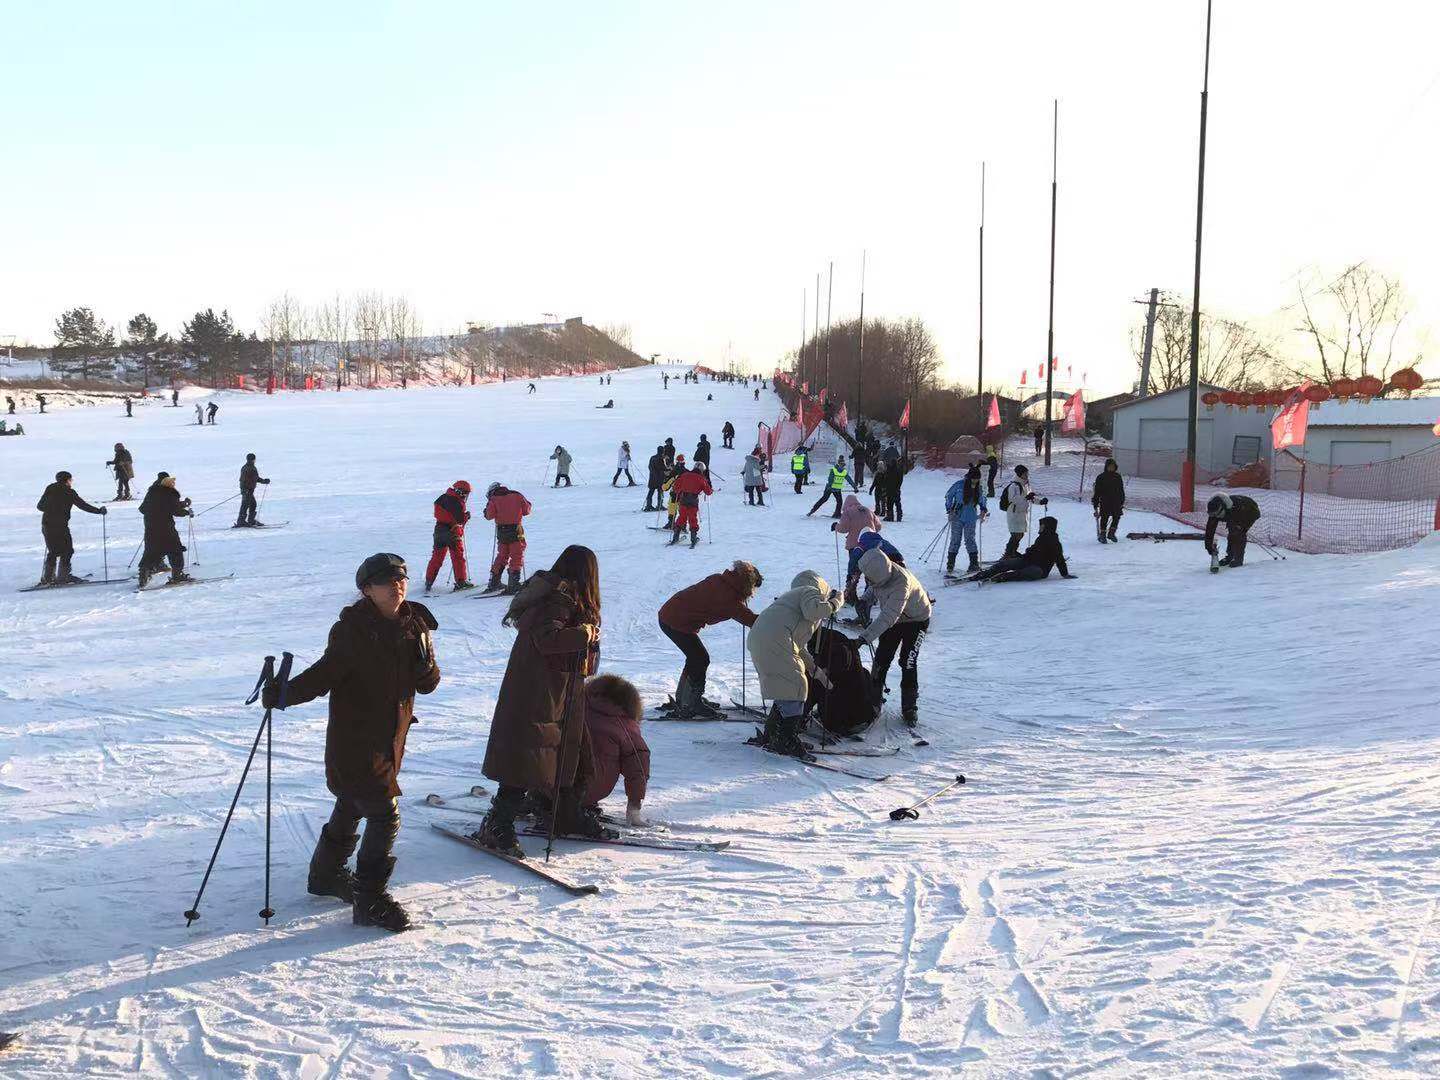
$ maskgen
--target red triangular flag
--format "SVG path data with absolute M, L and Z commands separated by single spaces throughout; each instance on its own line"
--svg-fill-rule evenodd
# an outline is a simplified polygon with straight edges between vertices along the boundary
M 992 394 L 989 413 L 987 420 L 987 428 L 997 428 L 1001 426 L 1001 419 L 998 407 L 998 399 Z
M 902 429 L 908 430 L 910 419 L 910 402 L 908 399 L 899 420 L 898 426 Z
M 1085 410 L 1081 390 L 1076 390 L 1067 401 L 1064 407 L 1064 417 L 1061 427 L 1062 432 L 1069 433 L 1079 431 L 1083 432 L 1085 425 Z
M 1019 384 L 1021 386 L 1025 386 L 1027 383 L 1028 368 L 1024 370 L 1023 369 L 1020 377 Z

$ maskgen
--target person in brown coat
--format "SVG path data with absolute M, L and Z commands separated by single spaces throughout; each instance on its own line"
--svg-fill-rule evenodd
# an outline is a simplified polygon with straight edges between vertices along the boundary
M 605 833 L 597 818 L 583 809 L 583 795 L 591 772 L 589 747 L 580 702 L 584 677 L 594 671 L 598 659 L 601 618 L 598 567 L 592 550 L 573 544 L 563 551 L 550 570 L 537 572 L 513 599 L 502 623 L 517 631 L 495 706 L 482 772 L 500 785 L 475 839 L 487 847 L 522 858 L 514 827 L 515 818 L 525 809 L 527 791 L 555 806 L 557 832 L 599 836 Z
M 754 624 L 757 615 L 745 603 L 764 580 L 758 570 L 750 563 L 738 559 L 730 569 L 711 575 L 673 595 L 660 609 L 658 615 L 660 629 L 684 654 L 685 660 L 675 697 L 675 718 L 715 715 L 719 710 L 705 702 L 703 697 L 710 658 L 698 634 L 699 629 L 733 619 L 748 628 Z
M 441 680 L 429 634 L 439 626 L 426 606 L 406 600 L 407 568 L 400 556 L 382 553 L 369 556 L 356 572 L 356 584 L 364 596 L 343 610 L 330 631 L 325 655 L 289 682 L 280 701 L 281 687 L 267 686 L 264 697 L 266 707 L 286 708 L 330 695 L 325 754 L 326 787 L 337 797 L 330 819 L 323 827 L 310 864 L 308 888 L 312 894 L 334 896 L 353 904 L 353 923 L 400 931 L 410 928 L 409 916 L 386 890 L 396 861 L 392 850 L 399 826 L 397 775 L 402 763 L 416 693 L 430 694 Z M 362 818 L 366 824 L 353 876 L 345 866 L 357 843 L 357 825 Z

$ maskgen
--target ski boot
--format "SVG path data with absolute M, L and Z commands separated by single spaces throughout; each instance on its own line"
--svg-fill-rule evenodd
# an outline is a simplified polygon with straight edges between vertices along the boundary
M 266 527 L 265 524 L 257 520 L 253 520 L 247 523 L 247 527 L 254 528 L 262 528 Z
M 138 589 L 144 589 L 151 579 L 153 573 L 142 566 L 138 573 Z
M 621 837 L 617 830 L 609 828 L 601 821 L 598 807 L 583 805 L 575 789 L 563 789 L 559 795 L 555 834 L 595 840 L 613 840 Z M 548 820 L 543 827 L 548 831 L 549 825 Z
M 194 580 L 191 575 L 182 571 L 173 571 L 167 583 L 167 584 L 172 585 L 188 582 Z
M 977 555 L 971 555 L 968 563 L 967 573 L 977 573 L 982 569 Z
M 424 584 L 424 594 L 428 595 L 431 593 L 433 585 L 433 581 L 427 579 Z
M 355 879 L 346 864 L 358 841 L 358 836 L 353 835 L 346 840 L 336 840 L 330 836 L 327 823 L 321 828 L 321 833 L 310 863 L 307 887 L 309 893 L 316 896 L 330 896 L 347 903 L 353 903 Z
M 918 709 L 914 706 L 902 709 L 902 720 L 906 727 L 913 730 L 918 724 Z
M 1108 540 L 1112 543 L 1118 542 L 1116 529 L 1113 525 L 1107 533 Z
M 407 911 L 385 890 L 396 861 L 392 856 L 373 861 L 362 861 L 357 864 L 352 905 L 352 923 L 357 926 L 377 926 L 392 932 L 402 932 L 412 927 Z
M 523 583 L 521 577 L 520 571 L 514 569 L 507 571 L 507 582 L 505 587 L 505 591 L 509 596 L 517 593 L 521 590 Z
M 453 586 L 452 591 L 457 592 L 473 589 L 476 587 L 474 583 L 469 581 L 456 581 Z
M 679 543 L 682 533 L 681 529 L 675 528 L 673 531 L 672 539 L 668 541 L 667 546 L 672 546 Z
M 62 557 L 59 562 L 59 568 L 56 580 L 60 584 L 73 584 L 82 582 L 84 579 L 73 574 L 71 567 L 71 560 L 67 557 Z
M 693 549 L 699 544 L 699 535 L 698 530 L 692 530 L 690 533 L 690 547 Z
M 956 553 L 947 551 L 945 573 L 953 576 L 954 572 Z
M 519 844 L 515 829 L 516 812 L 523 808 L 525 798 L 523 793 L 513 798 L 507 791 L 496 795 L 479 829 L 470 835 L 482 846 L 511 857 L 522 859 L 526 856 Z
M 501 587 L 501 580 L 499 571 L 491 573 L 484 588 L 483 592 L 493 592 L 498 591 Z

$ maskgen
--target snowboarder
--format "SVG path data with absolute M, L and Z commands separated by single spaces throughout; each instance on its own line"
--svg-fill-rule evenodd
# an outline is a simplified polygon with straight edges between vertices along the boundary
M 1035 542 L 1029 546 L 1024 554 L 1003 558 L 984 570 L 970 576 L 967 580 L 1000 582 L 1037 581 L 1048 577 L 1050 569 L 1058 567 L 1062 578 L 1075 577 L 1069 572 L 1058 533 L 1058 520 L 1048 516 L 1041 519 Z
M 184 570 L 186 548 L 181 542 L 175 522 L 175 518 L 193 516 L 190 499 L 182 498 L 176 487 L 176 478 L 161 470 L 138 508 L 144 520 L 143 550 L 138 569 L 138 585 L 143 589 L 154 574 L 162 569 L 167 560 L 171 571 L 170 584 L 191 580 Z
M 527 790 L 551 801 L 557 833 L 602 837 L 611 835 L 583 801 L 593 770 L 591 745 L 581 711 L 581 680 L 593 671 L 599 652 L 601 609 L 598 565 L 591 549 L 573 544 L 563 551 L 551 569 L 536 572 L 511 602 L 502 624 L 517 631 L 495 704 L 482 772 L 500 785 L 475 839 L 481 844 L 514 857 L 524 857 L 515 835 L 514 820 L 525 808 Z
M 394 844 L 400 827 L 398 773 L 402 764 L 409 727 L 414 723 L 414 695 L 434 692 L 442 676 L 433 652 L 431 633 L 439 624 L 426 606 L 407 600 L 407 567 L 397 554 L 377 553 L 364 560 L 354 576 L 362 597 L 340 611 L 321 659 L 290 680 L 281 703 L 278 684 L 264 688 L 263 705 L 287 709 L 329 694 L 325 761 L 326 785 L 336 800 L 329 819 L 322 827 L 309 865 L 307 888 L 312 895 L 334 897 L 352 905 L 352 924 L 401 932 L 412 926 L 408 913 L 386 890 L 395 868 Z M 346 864 L 359 843 L 353 875 Z M 360 821 L 366 822 L 362 841 L 357 833 Z
M 663 446 L 657 446 L 656 452 L 647 462 L 647 488 L 644 512 L 653 512 L 663 507 L 664 501 L 663 487 L 667 477 L 668 467 Z
M 556 472 L 553 487 L 558 488 L 563 480 L 565 486 L 572 486 L 569 472 L 573 458 L 563 446 L 557 445 L 549 459 L 556 461 Z
M 45 394 L 41 393 L 37 393 L 36 396 L 38 404 L 38 410 L 40 414 L 46 413 L 47 398 Z
M 461 591 L 473 588 L 474 584 L 468 579 L 464 539 L 464 528 L 471 516 L 466 506 L 471 487 L 467 480 L 458 480 L 433 502 L 433 512 L 436 523 L 433 532 L 433 550 L 425 575 L 425 592 L 429 593 L 448 552 L 450 556 L 454 575 L 453 591 Z
M 1117 533 L 1118 521 L 1122 515 L 1125 499 L 1124 484 L 1115 459 L 1107 458 L 1103 470 L 1095 479 L 1092 496 L 1092 504 L 1097 522 L 1097 535 L 1100 542 L 1118 542 Z
M 1034 432 L 1034 454 L 1038 457 L 1043 454 L 1045 435 L 1045 426 L 1037 422 Z
M 215 417 L 219 410 L 218 404 L 212 401 L 208 405 L 206 411 L 208 424 L 213 425 L 215 422 Z
M 708 441 L 707 435 L 702 434 L 697 445 L 693 458 L 696 467 L 702 466 L 708 477 L 712 446 Z
M 532 505 L 521 493 L 512 490 L 497 482 L 487 488 L 487 500 L 483 513 L 484 519 L 495 521 L 496 553 L 491 565 L 485 591 L 492 592 L 500 589 L 500 573 L 508 567 L 507 591 L 514 592 L 519 590 L 524 568 L 524 554 L 527 545 L 523 525 L 523 518 L 531 513 Z
M 774 752 L 798 756 L 809 750 L 799 738 L 810 679 L 825 687 L 831 686 L 828 676 L 805 646 L 824 622 L 834 617 L 842 603 L 842 596 L 815 571 L 805 570 L 793 577 L 789 590 L 778 597 L 755 618 L 746 644 L 758 678 L 761 698 L 771 700 L 771 709 L 755 742 Z
M 722 444 L 723 448 L 730 449 L 734 448 L 735 429 L 733 424 L 727 420 L 722 427 Z
M 270 479 L 261 477 L 255 462 L 257 456 L 253 453 L 247 453 L 245 463 L 240 471 L 239 482 L 241 497 L 240 509 L 237 518 L 236 527 L 263 527 L 263 523 L 257 522 L 256 517 L 258 507 L 255 495 L 256 484 L 269 485 Z
M 675 695 L 675 719 L 685 719 L 695 716 L 721 716 L 720 709 L 703 699 L 710 657 L 699 636 L 699 630 L 731 619 L 748 628 L 755 623 L 756 616 L 746 603 L 764 581 L 760 573 L 750 562 L 736 559 L 731 568 L 709 576 L 673 594 L 659 609 L 658 618 L 661 631 L 682 653 L 685 659 Z
M 1019 545 L 1028 530 L 1030 507 L 1033 502 L 1048 507 L 1048 498 L 1038 498 L 1031 488 L 1028 479 L 1028 469 L 1023 465 L 1016 465 L 1013 479 L 1002 488 L 1000 499 L 1000 509 L 1006 512 L 1009 537 L 1002 558 L 1012 558 L 1019 555 Z
M 979 551 L 976 534 L 978 523 L 988 518 L 987 499 L 982 487 L 979 463 L 974 463 L 969 468 L 965 476 L 950 487 L 944 500 L 950 531 L 946 563 L 946 574 L 954 573 L 956 556 L 963 539 L 969 558 L 968 573 L 979 571 Z
M 834 512 L 831 517 L 840 518 L 842 509 L 842 496 L 844 485 L 848 482 L 854 491 L 858 492 L 858 487 L 848 473 L 845 456 L 840 455 L 828 474 L 826 486 L 820 497 L 807 513 L 807 517 L 812 515 L 823 505 L 833 497 L 834 501 Z
M 986 452 L 987 478 L 987 497 L 995 498 L 995 478 L 1000 464 L 996 447 L 992 444 L 987 444 L 985 448 Z
M 680 473 L 671 485 L 672 496 L 679 505 L 679 512 L 672 524 L 673 534 L 670 544 L 677 544 L 687 526 L 690 532 L 690 545 L 692 549 L 699 543 L 699 506 L 701 494 L 709 497 L 713 492 L 703 465 L 697 462 L 692 471 Z M 677 461 L 677 467 L 684 467 Z
M 765 506 L 763 496 L 766 489 L 763 471 L 763 463 L 759 446 L 747 455 L 743 464 L 741 474 L 747 498 L 747 504 L 756 505 Z
M 794 490 L 796 494 L 801 494 L 803 485 L 807 482 L 810 468 L 808 448 L 802 443 L 792 452 L 790 467 L 794 481 Z
M 76 507 L 85 512 L 102 516 L 107 514 L 107 508 L 92 506 L 73 490 L 73 478 L 70 472 L 62 470 L 56 473 L 55 481 L 46 487 L 36 505 L 36 509 L 42 513 L 42 533 L 46 549 L 41 584 L 70 584 L 83 580 L 72 573 L 71 565 L 74 549 L 69 526 L 71 510 Z
M 1227 529 L 1226 555 L 1213 565 L 1211 569 L 1223 566 L 1234 568 L 1242 566 L 1248 538 L 1248 531 L 1261 516 L 1259 506 L 1253 499 L 1241 495 L 1217 494 L 1210 499 L 1207 505 L 1207 522 L 1204 539 L 1205 546 L 1213 561 L 1218 552 L 1215 540 L 1218 525 L 1223 522 Z
M 914 727 L 918 721 L 918 658 L 932 610 L 928 595 L 908 569 L 895 564 L 880 550 L 870 550 L 859 560 L 859 567 L 875 594 L 879 607 L 873 619 L 860 634 L 861 639 L 875 648 L 871 675 L 878 691 L 883 694 L 889 667 L 898 650 L 901 669 L 901 717 L 907 726 Z
M 105 464 L 113 468 L 117 487 L 115 501 L 129 501 L 132 497 L 130 487 L 130 481 L 134 475 L 133 459 L 130 451 L 122 443 L 118 442 L 114 445 L 113 459 Z
M 125 414 L 127 418 L 133 418 L 133 406 L 132 399 L 126 394 L 123 399 L 125 410 Z
M 612 480 L 612 487 L 617 486 L 618 480 L 622 473 L 626 476 L 628 486 L 637 486 L 630 472 L 631 458 L 631 450 L 628 441 L 622 441 L 617 457 L 617 468 Z

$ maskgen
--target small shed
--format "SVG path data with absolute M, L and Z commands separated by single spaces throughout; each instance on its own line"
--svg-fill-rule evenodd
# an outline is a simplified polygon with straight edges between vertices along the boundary
M 1435 424 L 1440 421 L 1440 397 L 1417 397 L 1407 399 L 1329 400 L 1310 407 L 1305 444 L 1295 452 L 1307 461 L 1332 467 L 1369 464 L 1409 455 L 1440 443 L 1433 430 Z
M 1112 414 L 1114 454 L 1123 474 L 1146 478 L 1178 480 L 1187 447 L 1188 427 L 1188 387 L 1184 386 L 1114 406 Z M 1203 479 L 1223 475 L 1236 468 L 1270 460 L 1271 451 L 1271 412 L 1219 405 L 1210 409 L 1201 404 L 1198 411 L 1196 454 L 1198 476 Z M 1201 382 L 1198 393 L 1202 396 L 1209 391 L 1221 392 L 1224 388 Z

